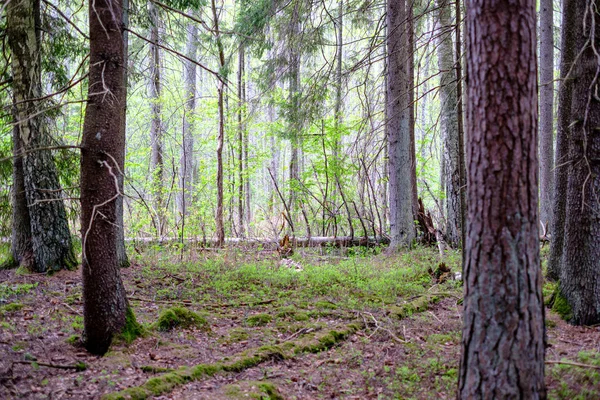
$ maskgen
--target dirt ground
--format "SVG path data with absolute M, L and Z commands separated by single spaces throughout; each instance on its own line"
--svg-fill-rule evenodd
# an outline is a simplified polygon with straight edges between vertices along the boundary
M 364 283 L 348 283 L 348 298 L 333 289 L 327 291 L 326 281 L 321 292 L 310 292 L 315 284 L 304 286 L 302 274 L 313 274 L 311 279 L 321 279 L 317 272 L 298 271 L 278 273 L 275 260 L 274 275 L 261 281 L 260 268 L 237 271 L 241 285 L 233 279 L 213 293 L 215 269 L 203 275 L 202 260 L 193 260 L 197 269 L 188 273 L 189 264 L 177 268 L 139 262 L 122 272 L 133 309 L 139 321 L 147 327 L 146 335 L 129 344 L 117 341 L 105 357 L 90 356 L 78 343 L 83 327 L 80 271 L 63 271 L 52 276 L 19 274 L 14 271 L 0 271 L 0 399 L 94 399 L 140 385 L 182 366 L 225 363 L 262 346 L 300 346 L 301 341 L 356 323 L 361 329 L 326 345 L 321 352 L 305 347 L 294 354 L 269 358 L 234 372 L 221 371 L 174 387 L 153 397 L 159 399 L 447 399 L 455 397 L 461 330 L 460 286 L 456 284 L 444 286 L 422 283 L 417 294 L 395 297 L 396 307 L 423 295 L 432 300 L 427 309 L 415 310 L 403 318 L 391 311 L 393 304 L 373 305 L 370 299 L 377 294 Z M 580 364 L 548 364 L 546 372 L 549 397 L 555 399 L 600 399 L 600 327 L 573 327 L 547 310 L 548 342 L 546 361 Z M 161 310 L 176 305 L 193 310 L 206 319 L 208 325 L 162 331 L 152 328 Z M 425 282 L 421 273 L 414 269 L 419 282 Z

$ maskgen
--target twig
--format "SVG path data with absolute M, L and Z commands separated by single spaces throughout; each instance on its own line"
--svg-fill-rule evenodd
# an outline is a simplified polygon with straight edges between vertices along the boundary
M 596 369 L 600 370 L 600 366 L 593 365 L 580 363 L 568 361 L 558 361 L 548 360 L 550 361 L 545 361 L 545 364 L 559 364 L 575 366 L 585 368 Z
M 87 369 L 86 365 L 82 362 L 72 365 L 65 365 L 48 363 L 35 361 L 23 360 L 17 360 L 12 363 L 21 364 L 27 364 L 31 365 L 34 364 L 40 366 L 51 367 L 49 368 L 66 369 L 68 370 L 73 369 L 79 371 L 83 371 Z

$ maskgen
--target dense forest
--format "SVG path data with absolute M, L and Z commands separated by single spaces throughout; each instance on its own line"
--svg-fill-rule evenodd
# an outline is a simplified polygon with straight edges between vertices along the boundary
M 594 399 L 600 397 L 600 57 L 600 13 L 594 0 L 454 0 L 348 0 L 326 1 L 288 0 L 0 0 L 0 349 L 0 398 L 187 398 L 191 399 L 444 398 Z

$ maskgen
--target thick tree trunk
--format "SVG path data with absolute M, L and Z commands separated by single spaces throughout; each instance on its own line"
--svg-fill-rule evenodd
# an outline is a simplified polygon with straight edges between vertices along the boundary
M 599 63 L 596 50 L 600 47 L 600 27 L 595 18 L 600 17 L 592 0 L 577 0 L 575 9 L 576 21 L 575 25 L 577 53 L 579 57 L 573 71 L 572 121 L 569 134 L 570 156 L 567 192 L 567 205 L 563 262 L 560 272 L 560 292 L 567 300 L 571 308 L 571 322 L 580 325 L 592 325 L 600 323 L 600 134 L 598 130 L 600 126 L 600 104 L 597 93 Z
M 539 262 L 538 197 L 536 62 L 536 13 L 534 0 L 520 0 L 515 3 L 507 0 L 494 1 L 474 0 L 467 4 L 468 97 L 467 114 L 469 199 L 464 277 L 464 320 L 458 397 L 462 399 L 542 399 L 546 397 L 544 382 L 544 309 L 541 290 L 542 278 Z
M 387 0 L 387 24 L 388 28 L 387 41 L 387 108 L 389 173 L 389 196 L 391 239 L 390 250 L 395 250 L 402 246 L 410 246 L 415 236 L 413 213 L 412 182 L 411 176 L 412 168 L 411 148 L 409 92 L 410 88 L 407 57 L 409 57 L 408 44 L 407 9 L 406 0 Z
M 18 2 L 9 2 L 7 6 L 7 27 L 8 41 L 11 51 L 13 79 L 13 112 L 15 120 L 14 140 L 15 160 L 14 183 L 15 193 L 14 198 L 13 253 L 16 261 L 39 272 L 75 267 L 76 261 L 72 248 L 71 238 L 61 193 L 58 176 L 50 150 L 39 150 L 52 144 L 42 111 L 43 106 L 38 99 L 42 96 L 40 38 L 40 5 L 38 0 L 25 0 Z M 29 221 L 29 230 L 25 226 Z
M 84 338 L 86 347 L 91 353 L 102 354 L 106 352 L 114 336 L 125 327 L 128 304 L 124 287 L 120 275 L 117 253 L 116 200 L 119 195 L 118 186 L 119 166 L 123 163 L 125 139 L 122 129 L 122 109 L 126 100 L 123 78 L 124 59 L 122 33 L 122 0 L 96 0 L 89 5 L 90 47 L 89 93 L 83 133 L 81 167 L 81 209 L 83 298 L 84 306 Z
M 552 219 L 552 193 L 554 186 L 554 157 L 553 143 L 554 139 L 553 124 L 554 115 L 553 111 L 554 97 L 554 43 L 553 0 L 541 0 L 540 5 L 540 80 L 539 88 L 540 104 L 540 129 L 539 133 L 540 153 L 540 222 L 546 226 L 550 226 Z
M 556 163 L 554 180 L 552 220 L 550 225 L 551 245 L 548 263 L 547 277 L 551 280 L 559 280 L 564 247 L 568 176 L 569 168 L 569 128 L 572 120 L 571 116 L 572 94 L 573 88 L 572 77 L 569 72 L 575 59 L 576 51 L 576 37 L 580 33 L 576 31 L 577 25 L 574 0 L 563 0 L 562 9 L 561 43 L 560 82 L 558 100 L 557 132 L 555 161 Z
M 148 9 L 151 26 L 150 27 L 150 70 L 149 95 L 152 111 L 150 135 L 151 145 L 151 172 L 153 177 L 152 184 L 152 191 L 154 198 L 154 205 L 157 215 L 159 236 L 163 234 L 165 221 L 163 198 L 164 167 L 163 154 L 163 137 L 161 115 L 161 75 L 160 52 L 158 44 L 160 40 L 158 12 L 154 3 L 151 1 L 148 2 Z
M 446 239 L 449 244 L 456 248 L 460 245 L 462 233 L 461 208 L 461 179 L 460 148 L 458 124 L 458 113 L 457 78 L 452 36 L 453 31 L 451 13 L 452 2 L 448 0 L 438 0 L 438 17 L 440 29 L 438 33 L 438 66 L 440 73 L 441 126 L 443 141 L 443 162 L 446 175 L 445 186 Z
M 192 127 L 193 116 L 195 109 L 196 87 L 196 64 L 190 61 L 185 61 L 184 68 L 185 95 L 186 99 L 184 106 L 183 134 L 180 156 L 179 186 L 180 192 L 178 196 L 178 210 L 183 219 L 188 216 L 191 204 L 192 194 L 194 182 L 193 180 L 194 172 L 193 161 L 194 143 Z M 186 54 L 188 58 L 195 60 L 197 53 L 197 29 L 195 23 L 190 23 L 187 28 L 187 37 Z

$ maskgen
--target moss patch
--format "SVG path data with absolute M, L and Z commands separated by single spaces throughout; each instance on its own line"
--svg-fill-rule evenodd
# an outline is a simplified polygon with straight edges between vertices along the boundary
M 132 342 L 137 338 L 142 336 L 145 334 L 145 330 L 143 326 L 137 322 L 135 315 L 130 307 L 128 307 L 126 313 L 126 320 L 125 325 L 118 338 L 124 341 L 128 344 Z
M 436 296 L 421 296 L 407 303 L 400 306 L 392 306 L 388 308 L 387 313 L 392 315 L 400 319 L 403 319 L 409 317 L 415 313 L 426 311 L 429 308 L 430 304 L 434 304 L 440 300 L 440 298 Z
M 259 326 L 263 326 L 267 324 L 272 321 L 272 316 L 268 314 L 262 313 L 260 314 L 256 314 L 248 317 L 246 320 L 247 325 L 250 326 L 254 327 Z
M 205 318 L 202 317 L 196 313 L 184 307 L 173 307 L 162 311 L 156 324 L 156 328 L 161 331 L 168 331 L 177 327 L 186 328 L 194 327 L 204 329 L 208 329 L 208 323 Z
M 568 302 L 565 296 L 561 292 L 559 287 L 557 287 L 553 295 L 553 299 L 552 310 L 558 314 L 563 320 L 567 321 L 571 320 L 573 316 L 571 307 Z
M 276 388 L 272 383 L 265 381 L 243 381 L 235 384 L 228 385 L 224 389 L 225 396 L 229 399 L 233 400 L 242 399 L 275 400 L 283 400 L 283 398 Z
M 15 302 L 16 303 L 10 303 L 1 307 L 0 308 L 0 313 L 8 313 L 20 311 L 23 307 L 23 304 Z

